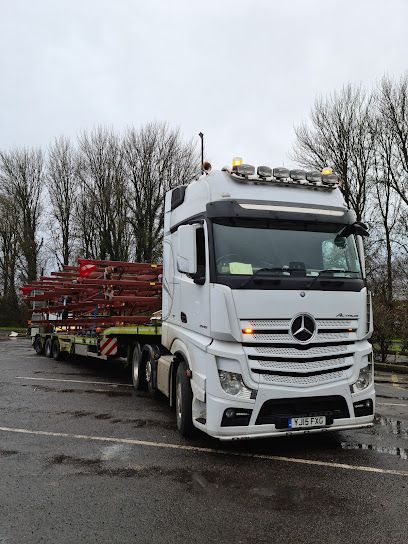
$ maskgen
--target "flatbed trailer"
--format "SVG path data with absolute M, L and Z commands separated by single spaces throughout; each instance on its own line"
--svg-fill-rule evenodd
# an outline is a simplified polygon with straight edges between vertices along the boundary
M 85 357 L 129 365 L 131 369 L 133 384 L 136 390 L 147 390 L 151 393 L 158 391 L 168 397 L 172 408 L 175 404 L 175 398 L 177 370 L 180 360 L 163 347 L 161 343 L 161 326 L 157 324 L 148 324 L 144 325 L 125 325 L 109 327 L 99 333 L 93 331 L 85 330 L 76 333 L 67 331 L 34 331 L 33 340 L 33 347 L 38 355 L 44 355 L 57 361 L 63 361 L 76 356 Z
M 159 280 L 162 269 L 160 265 L 145 263 L 130 263 L 111 261 L 79 260 L 79 266 L 65 266 L 62 271 L 54 272 L 24 287 L 25 299 L 33 304 L 33 318 L 31 322 L 31 336 L 35 353 L 60 361 L 77 356 L 125 364 L 131 367 L 134 388 L 154 392 L 158 390 L 170 398 L 170 404 L 174 404 L 175 379 L 178 361 L 161 343 L 162 332 L 159 312 L 152 316 L 152 311 L 161 308 L 161 284 Z M 98 310 L 97 314 L 91 314 L 94 307 Z

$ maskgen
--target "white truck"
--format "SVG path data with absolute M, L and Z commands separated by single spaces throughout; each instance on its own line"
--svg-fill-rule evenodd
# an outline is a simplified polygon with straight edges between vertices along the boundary
M 171 353 L 158 360 L 158 388 L 175 401 L 178 429 L 186 435 L 195 427 L 218 439 L 242 439 L 355 428 L 373 425 L 375 405 L 372 347 L 368 340 L 372 333 L 372 315 L 370 295 L 366 286 L 362 237 L 368 234 L 366 225 L 356 221 L 354 213 L 346 207 L 336 176 L 329 170 L 318 172 L 289 171 L 283 168 L 253 167 L 236 160 L 232 170 L 209 171 L 187 186 L 175 188 L 166 195 L 165 214 L 162 345 Z M 174 360 L 178 364 L 176 379 L 172 379 Z
M 57 359 L 76 354 L 105 359 L 126 359 L 131 363 L 134 387 L 163 392 L 175 409 L 178 429 L 186 437 L 196 428 L 222 440 L 255 438 L 368 427 L 373 424 L 375 405 L 372 347 L 368 340 L 373 332 L 371 302 L 365 279 L 362 237 L 368 234 L 367 229 L 346 206 L 335 175 L 329 170 L 307 173 L 283 168 L 253 167 L 236 160 L 231 170 L 212 171 L 208 163 L 204 175 L 185 186 L 176 187 L 166 195 L 162 278 L 162 309 L 160 322 L 146 317 L 99 317 L 102 326 L 90 330 L 80 329 L 94 318 L 69 318 L 32 327 L 33 344 L 36 351 Z M 158 290 L 158 284 L 148 278 L 157 265 L 129 264 L 130 268 L 145 268 L 145 282 L 115 279 L 115 270 L 126 270 L 126 263 L 95 261 L 90 267 L 107 266 L 101 279 L 87 279 L 89 289 L 116 283 L 120 287 Z M 67 271 L 58 273 L 62 283 L 56 292 L 60 296 L 78 291 L 78 281 L 63 283 L 64 277 L 72 277 L 74 267 L 65 267 Z M 142 296 L 118 297 L 120 307 L 123 300 L 155 301 Z M 46 278 L 42 289 L 54 290 L 55 283 Z M 86 306 L 89 302 L 75 302 L 71 308 Z M 39 287 L 30 286 L 28 292 Z

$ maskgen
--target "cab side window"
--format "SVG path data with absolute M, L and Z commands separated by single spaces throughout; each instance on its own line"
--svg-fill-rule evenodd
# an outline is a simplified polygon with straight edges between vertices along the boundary
M 204 228 L 200 228 L 196 230 L 196 240 L 197 262 L 197 277 L 205 281 L 206 269 L 206 263 L 205 240 L 205 235 Z

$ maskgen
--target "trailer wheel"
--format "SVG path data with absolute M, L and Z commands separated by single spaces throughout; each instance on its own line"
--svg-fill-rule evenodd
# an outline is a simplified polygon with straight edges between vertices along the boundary
M 187 376 L 187 368 L 184 362 L 181 362 L 177 368 L 176 381 L 176 417 L 177 427 L 181 435 L 185 437 L 191 437 L 194 431 L 194 428 L 192 420 L 192 404 L 193 396 L 189 378 Z
M 49 336 L 46 340 L 45 345 L 44 352 L 46 357 L 50 358 L 53 356 L 52 351 L 52 340 Z
M 60 345 L 58 339 L 55 339 L 52 345 L 52 356 L 56 361 L 60 361 L 63 360 L 65 354 L 66 353 L 60 350 Z
M 37 355 L 41 355 L 44 353 L 44 349 L 41 341 L 41 337 L 40 336 L 36 336 L 35 341 L 34 339 L 33 347 Z
M 146 378 L 144 365 L 142 362 L 142 352 L 139 343 L 136 343 L 133 348 L 131 359 L 132 369 L 132 379 L 135 390 L 146 390 Z

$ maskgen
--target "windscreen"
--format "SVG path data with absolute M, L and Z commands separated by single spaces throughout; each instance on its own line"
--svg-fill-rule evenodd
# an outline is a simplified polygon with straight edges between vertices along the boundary
M 362 273 L 354 236 L 342 236 L 345 225 L 326 223 L 291 222 L 240 220 L 230 220 L 213 223 L 213 232 L 216 275 L 224 277 L 250 276 L 284 278 L 306 278 L 325 277 L 346 279 L 362 279 Z

